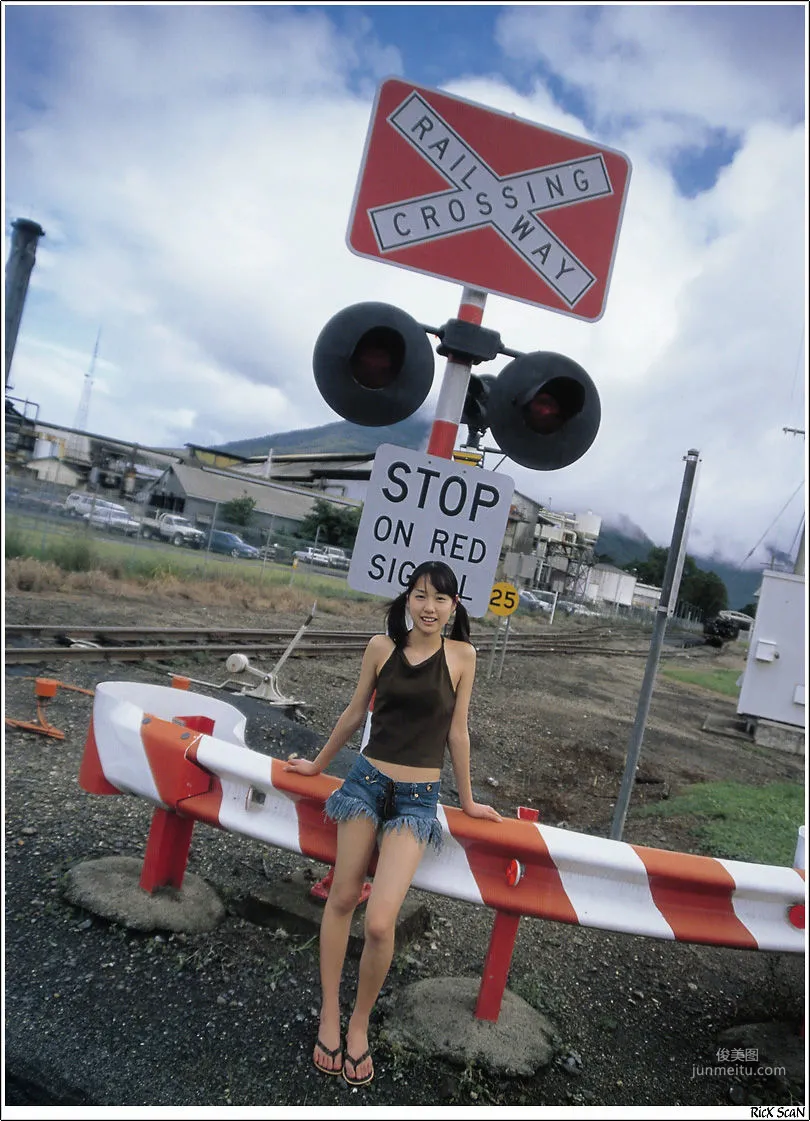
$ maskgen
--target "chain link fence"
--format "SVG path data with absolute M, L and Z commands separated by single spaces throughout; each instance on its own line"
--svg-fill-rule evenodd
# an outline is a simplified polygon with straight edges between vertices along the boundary
M 189 519 L 177 512 L 150 508 L 116 492 L 100 489 L 96 491 L 82 490 L 30 476 L 6 475 L 4 491 L 4 506 L 7 553 L 31 551 L 50 552 L 63 540 L 116 540 L 135 550 L 162 548 L 191 550 L 201 555 L 197 558 L 205 565 L 209 557 L 236 563 L 259 562 L 264 568 L 268 563 L 306 568 L 328 576 L 346 577 L 352 553 L 316 541 L 312 541 L 269 527 L 236 524 L 223 518 L 216 507 L 210 518 Z

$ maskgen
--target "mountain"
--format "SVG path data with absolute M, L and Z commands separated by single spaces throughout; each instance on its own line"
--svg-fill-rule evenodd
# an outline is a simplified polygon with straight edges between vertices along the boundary
M 301 430 L 269 434 L 219 445 L 221 449 L 246 457 L 265 455 L 271 448 L 275 454 L 311 453 L 374 453 L 381 444 L 389 443 L 414 450 L 425 450 L 433 421 L 428 416 L 417 414 L 396 424 L 382 427 L 366 427 L 343 421 Z M 633 561 L 645 560 L 655 544 L 640 527 L 624 514 L 603 523 L 594 551 L 621 568 Z M 690 553 L 700 570 L 713 572 L 722 579 L 727 589 L 730 608 L 739 609 L 753 601 L 761 582 L 760 569 L 741 569 L 715 558 L 704 558 Z
M 741 569 L 733 565 L 714 558 L 702 558 L 695 555 L 694 560 L 700 570 L 713 572 L 722 580 L 727 589 L 730 609 L 740 610 L 749 604 L 756 602 L 756 596 L 762 581 L 762 568 L 750 569 Z
M 603 521 L 595 548 L 596 554 L 609 560 L 619 568 L 633 561 L 645 560 L 655 543 L 645 534 L 643 530 L 624 515 L 619 515 L 614 522 Z
M 655 544 L 639 527 L 623 514 L 613 521 L 603 523 L 594 551 L 620 568 L 632 562 L 645 560 Z M 700 570 L 715 573 L 723 582 L 727 589 L 730 608 L 738 610 L 754 601 L 761 582 L 761 569 L 742 569 L 714 557 L 702 557 L 689 552 Z
M 366 427 L 343 421 L 312 428 L 266 435 L 222 444 L 218 448 L 246 457 L 266 455 L 270 448 L 274 454 L 315 453 L 375 453 L 380 444 L 388 443 L 415 450 L 422 450 L 427 446 L 432 420 L 417 414 L 394 425 L 377 427 Z

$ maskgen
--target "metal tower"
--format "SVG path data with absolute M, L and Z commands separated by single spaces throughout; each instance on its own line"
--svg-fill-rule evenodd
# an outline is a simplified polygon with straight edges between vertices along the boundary
M 85 375 L 82 393 L 73 428 L 85 432 L 88 421 L 89 407 L 93 383 L 95 367 L 98 353 L 101 329 L 99 328 L 89 368 Z

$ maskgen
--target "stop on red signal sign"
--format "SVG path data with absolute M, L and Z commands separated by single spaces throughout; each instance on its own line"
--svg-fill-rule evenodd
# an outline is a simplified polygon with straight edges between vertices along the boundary
M 435 90 L 388 78 L 378 89 L 349 225 L 348 246 L 356 254 L 517 299 L 585 320 L 596 320 L 603 314 L 631 169 L 629 158 L 622 153 Z

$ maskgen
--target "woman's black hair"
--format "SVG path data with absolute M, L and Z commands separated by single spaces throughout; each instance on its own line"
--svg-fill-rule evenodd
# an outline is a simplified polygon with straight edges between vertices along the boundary
M 389 603 L 385 614 L 387 634 L 400 649 L 406 645 L 409 632 L 406 622 L 407 599 L 421 578 L 426 577 L 437 591 L 455 599 L 458 595 L 458 583 L 455 575 L 450 567 L 442 561 L 427 561 L 417 566 L 412 573 L 404 591 Z M 470 632 L 469 617 L 465 607 L 458 601 L 455 606 L 455 615 L 450 635 L 451 639 L 470 642 Z

